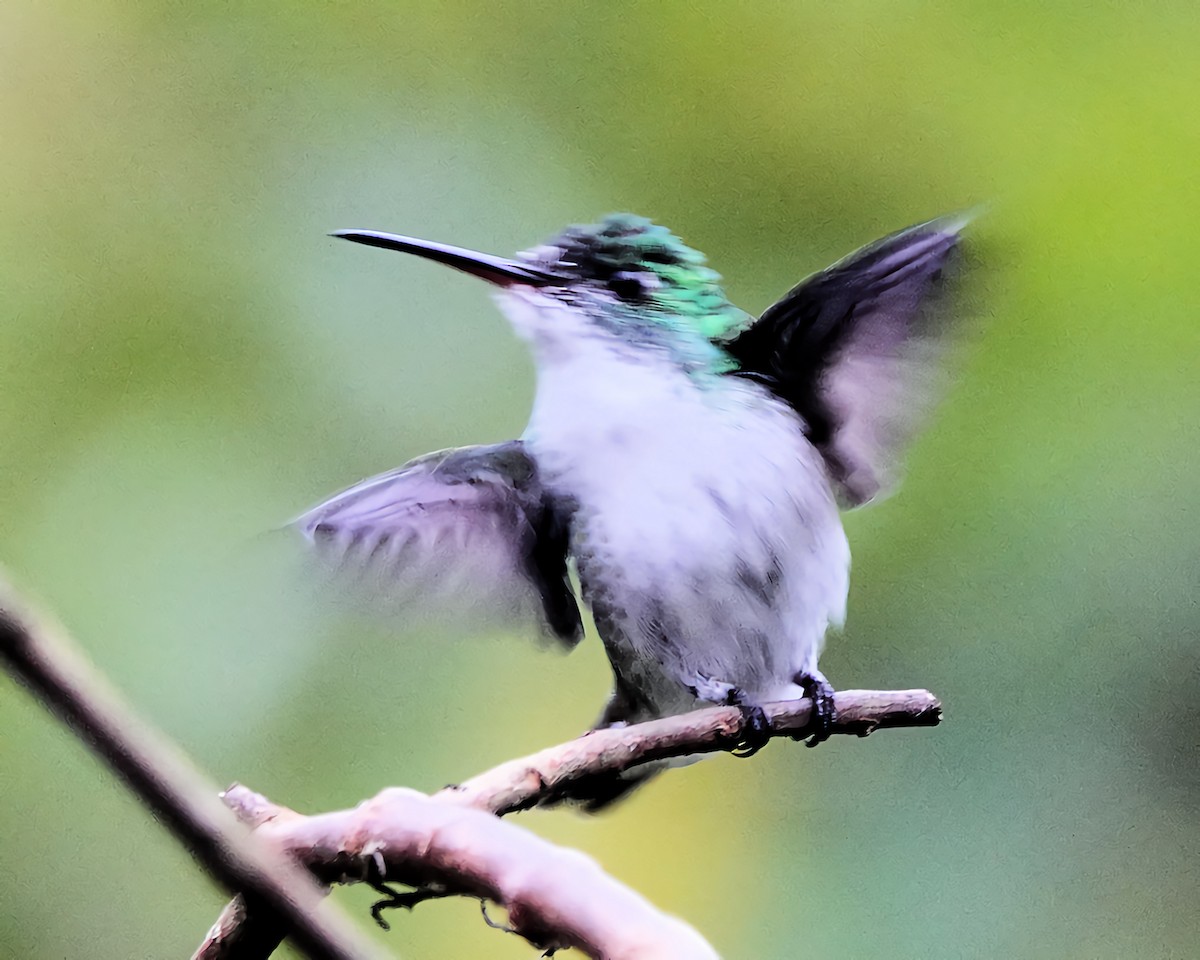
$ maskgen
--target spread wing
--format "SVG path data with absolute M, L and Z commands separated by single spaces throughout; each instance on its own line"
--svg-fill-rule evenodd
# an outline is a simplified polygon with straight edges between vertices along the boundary
M 739 373 L 757 379 L 792 406 L 804 418 L 810 439 L 823 455 L 844 506 L 858 506 L 885 490 L 893 481 L 900 453 L 938 394 L 942 356 L 949 341 L 950 318 L 947 273 L 955 259 L 965 218 L 943 218 L 902 230 L 860 250 L 802 282 L 724 346 L 739 364 Z
M 568 518 L 539 482 L 537 465 L 519 440 L 495 445 L 465 447 L 424 455 L 390 472 L 362 481 L 312 509 L 294 522 L 323 558 L 390 603 L 428 607 L 428 601 L 488 606 L 497 614 L 534 610 L 546 631 L 570 648 L 582 638 L 583 628 L 567 570 Z

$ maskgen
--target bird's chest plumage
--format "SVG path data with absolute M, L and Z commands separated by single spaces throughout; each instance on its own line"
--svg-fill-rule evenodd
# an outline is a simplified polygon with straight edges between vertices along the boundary
M 613 362 L 543 372 L 527 437 L 550 489 L 573 507 L 572 544 L 584 592 L 618 674 L 661 712 L 688 709 L 696 702 L 691 689 L 709 681 L 734 685 L 753 696 L 786 696 L 792 675 L 817 654 L 828 623 L 842 620 L 847 588 L 848 550 L 822 464 L 791 411 L 752 383 L 722 376 L 699 382 L 681 372 L 650 363 Z

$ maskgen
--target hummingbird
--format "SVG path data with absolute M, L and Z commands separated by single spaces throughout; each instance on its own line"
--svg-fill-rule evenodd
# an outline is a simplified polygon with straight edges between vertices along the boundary
M 632 214 L 612 214 L 592 225 L 572 226 L 541 246 L 509 258 L 373 230 L 339 230 L 331 236 L 433 260 L 483 280 L 536 361 L 536 388 L 530 420 L 519 440 L 433 452 L 340 492 L 298 518 L 297 527 L 322 555 L 405 597 L 460 584 L 533 612 L 543 632 L 571 650 L 584 635 L 580 601 L 589 609 L 611 665 L 614 689 L 595 726 L 635 723 L 719 703 L 741 706 L 747 722 L 743 755 L 756 751 L 768 738 L 763 703 L 806 696 L 814 702 L 811 746 L 828 737 L 835 710 L 832 686 L 817 667 L 827 632 L 844 624 L 851 556 L 840 512 L 877 498 L 894 485 L 900 453 L 931 404 L 950 331 L 947 288 L 967 217 L 944 217 L 900 230 L 807 277 L 756 318 L 732 305 L 705 257 L 662 226 Z M 623 796 L 658 769 L 640 768 L 588 784 L 575 799 L 595 811 Z

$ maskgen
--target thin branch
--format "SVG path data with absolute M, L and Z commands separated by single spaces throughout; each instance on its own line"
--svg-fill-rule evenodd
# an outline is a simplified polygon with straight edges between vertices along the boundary
M 437 799 L 502 815 L 571 798 L 571 785 L 598 775 L 624 771 L 643 764 L 696 754 L 735 750 L 745 737 L 745 714 L 737 707 L 714 707 L 629 726 L 592 731 L 576 739 L 502 764 L 459 785 L 448 787 L 434 795 Z M 942 716 L 940 701 L 927 690 L 883 691 L 847 690 L 835 694 L 836 716 L 831 732 L 865 737 L 876 729 L 938 725 Z M 770 724 L 770 736 L 803 739 L 810 731 L 811 703 L 810 699 L 771 703 L 763 707 Z
M 431 799 L 441 803 L 501 815 L 570 797 L 570 785 L 595 775 L 626 770 L 643 763 L 700 753 L 734 750 L 745 736 L 743 711 L 730 707 L 715 707 L 627 727 L 594 731 L 576 739 L 503 764 L 460 784 L 440 791 Z M 927 690 L 899 691 L 842 691 L 835 695 L 837 714 L 832 733 L 864 736 L 880 728 L 935 726 L 941 719 L 941 703 Z M 249 910 L 236 899 L 227 907 L 192 960 L 265 960 L 288 933 L 286 926 Z M 765 707 L 773 737 L 804 737 L 810 732 L 811 700 L 773 703 Z M 247 802 L 245 788 L 231 788 L 224 797 L 246 823 L 258 824 L 263 817 L 280 815 L 284 808 Z
M 267 960 L 290 933 L 290 928 L 276 913 L 251 908 L 242 895 L 237 894 L 223 909 L 190 960 Z
M 213 788 L 171 743 L 138 718 L 59 629 L 38 618 L 16 601 L 7 586 L 0 582 L 0 663 L 84 741 L 168 827 L 210 874 L 232 891 L 246 891 L 254 913 L 285 924 L 306 956 L 323 960 L 354 960 L 383 956 L 348 916 L 322 903 L 323 894 L 310 875 L 284 855 L 247 831 L 220 802 Z
M 717 960 L 715 950 L 690 926 L 657 910 L 641 896 L 613 879 L 588 856 L 553 845 L 524 829 L 482 811 L 448 805 L 419 792 L 403 788 L 389 788 L 354 809 L 306 816 L 276 805 L 245 787 L 231 786 L 224 799 L 244 822 L 261 824 L 256 832 L 303 863 L 321 879 L 330 882 L 375 879 L 495 901 L 508 911 L 508 926 L 543 951 L 575 947 L 594 958 L 652 960 Z

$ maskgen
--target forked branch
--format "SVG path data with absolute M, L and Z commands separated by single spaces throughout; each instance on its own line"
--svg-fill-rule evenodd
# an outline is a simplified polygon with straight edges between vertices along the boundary
M 394 883 L 495 902 L 506 908 L 508 928 L 547 952 L 574 946 L 588 957 L 636 960 L 716 960 L 717 954 L 696 931 L 683 922 L 659 911 L 641 896 L 608 876 L 589 856 L 553 845 L 524 829 L 479 810 L 452 806 L 413 790 L 391 787 L 353 809 L 308 816 L 277 806 L 247 788 L 234 785 L 225 795 L 226 803 L 265 840 L 295 857 L 324 882 L 359 881 Z M 212 958 L 231 954 L 201 951 L 198 956 Z
M 575 946 L 589 956 L 606 960 L 714 959 L 714 950 L 689 926 L 658 911 L 637 894 L 613 880 L 585 855 L 556 847 L 496 817 L 572 797 L 572 786 L 586 779 L 676 757 L 736 749 L 747 734 L 743 712 L 735 707 L 716 707 L 629 727 L 598 731 L 498 767 L 433 796 L 393 787 L 354 809 L 306 817 L 274 804 L 244 788 L 232 788 L 223 798 L 252 833 L 236 823 L 177 749 L 136 717 L 59 630 L 33 617 L 0 586 L 0 662 L 90 745 L 217 879 L 240 894 L 224 911 L 195 956 L 204 960 L 253 960 L 266 957 L 289 935 L 308 957 L 346 959 L 379 956 L 378 950 L 326 903 L 313 882 L 402 882 L 424 893 L 491 899 L 507 908 L 509 926 L 543 949 Z M 833 733 L 865 735 L 878 728 L 937 725 L 941 717 L 940 703 L 925 690 L 845 691 L 837 694 Z M 799 700 L 766 705 L 771 737 L 803 738 L 810 730 L 811 701 Z
M 644 763 L 701 753 L 735 750 L 746 734 L 744 713 L 736 707 L 715 707 L 631 726 L 590 732 L 576 739 L 500 765 L 457 786 L 448 787 L 427 800 L 445 806 L 466 807 L 499 816 L 568 798 L 573 784 L 600 774 L 627 770 Z M 831 733 L 864 736 L 877 729 L 936 725 L 941 719 L 941 703 L 926 690 L 898 691 L 843 691 L 835 695 L 837 716 Z M 238 898 L 227 906 L 193 960 L 264 960 L 288 932 L 270 918 L 246 910 Z M 771 737 L 803 738 L 810 732 L 811 700 L 773 702 L 764 709 L 771 724 Z M 246 802 L 257 794 L 237 786 L 226 793 L 226 800 L 245 821 L 254 826 L 280 809 L 264 801 Z M 326 854 L 308 856 L 303 849 L 288 844 L 299 859 L 325 879 L 332 879 L 324 869 Z M 395 810 L 392 790 L 367 803 Z M 591 952 L 581 939 L 574 943 L 592 957 L 620 957 L 624 953 Z M 339 838 L 332 835 L 321 838 L 319 849 L 335 848 Z M 690 956 L 681 945 L 675 954 L 637 953 L 628 956 Z M 367 878 L 360 867 L 339 879 L 353 881 Z M 442 875 L 433 879 L 454 888 L 453 879 Z M 287 810 L 284 818 L 301 817 Z

